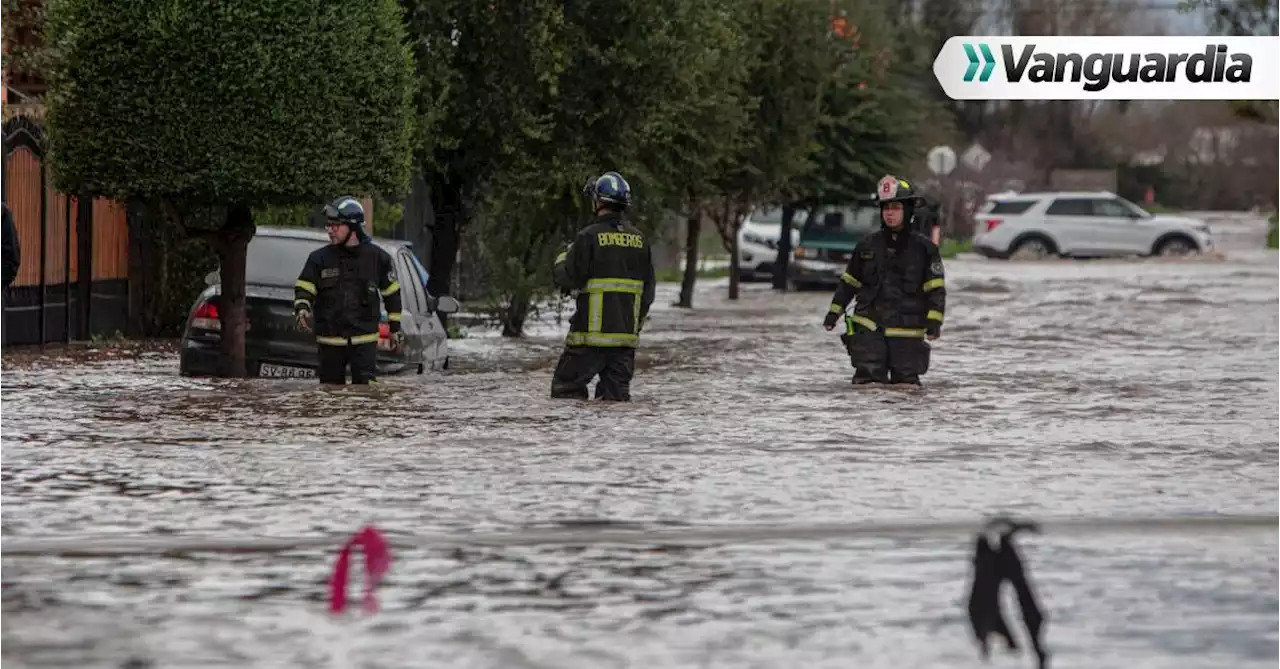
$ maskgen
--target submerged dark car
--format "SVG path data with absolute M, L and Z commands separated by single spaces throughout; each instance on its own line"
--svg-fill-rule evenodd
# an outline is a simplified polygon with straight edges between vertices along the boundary
M 330 242 L 323 231 L 304 228 L 259 227 L 248 248 L 246 274 L 246 371 L 249 376 L 288 378 L 314 378 L 318 362 L 314 333 L 298 330 L 293 315 L 294 284 L 309 253 Z M 450 296 L 430 296 L 426 289 L 427 273 L 414 255 L 409 242 L 376 238 L 372 241 L 392 257 L 402 293 L 402 329 L 406 338 L 399 352 L 392 352 L 385 308 L 378 346 L 378 375 L 389 375 L 411 370 L 421 374 L 428 369 L 443 369 L 448 367 L 447 334 L 436 313 L 455 313 L 460 305 Z M 185 376 L 213 376 L 219 371 L 221 330 L 218 277 L 216 271 L 207 277 L 208 287 L 197 297 L 189 313 L 181 342 L 180 373 Z

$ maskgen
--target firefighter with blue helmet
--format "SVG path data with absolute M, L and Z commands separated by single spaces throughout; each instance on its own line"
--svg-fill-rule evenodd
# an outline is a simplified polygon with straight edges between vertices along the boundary
M 551 387 L 551 397 L 588 399 L 588 383 L 598 376 L 595 398 L 612 401 L 629 401 L 636 349 L 642 327 L 654 299 L 656 282 L 650 244 L 643 234 L 627 220 L 626 213 L 632 203 L 631 188 L 621 174 L 611 171 L 588 180 L 582 194 L 591 204 L 595 217 L 556 258 L 553 269 L 554 283 L 563 291 L 576 295 L 576 309 L 571 319 L 564 350 L 554 371 Z
M 855 371 L 852 383 L 896 383 L 920 385 L 920 377 L 929 368 L 930 342 L 939 338 L 944 318 L 946 297 L 944 269 L 938 248 L 932 241 L 907 227 L 920 197 L 908 181 L 887 174 L 878 182 L 876 195 L 881 213 L 881 228 L 862 239 L 853 252 L 824 319 L 824 327 L 831 331 L 842 316 L 845 321 L 845 331 L 841 336 Z M 852 314 L 846 313 L 850 302 L 856 300 Z
M 390 255 L 372 242 L 372 238 L 365 230 L 365 211 L 359 200 L 349 195 L 334 200 L 323 209 L 330 243 L 309 254 L 295 285 L 294 311 L 298 327 L 305 331 L 314 331 L 318 348 L 318 375 L 320 383 L 344 385 L 349 367 L 352 384 L 363 385 L 376 381 L 378 331 L 384 303 L 394 350 L 399 350 L 403 341 L 400 325 L 402 309 L 400 287 Z

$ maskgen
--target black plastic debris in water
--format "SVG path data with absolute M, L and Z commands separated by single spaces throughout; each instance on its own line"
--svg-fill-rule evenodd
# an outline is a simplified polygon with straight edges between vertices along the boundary
M 1001 637 L 1010 651 L 1018 651 L 1019 646 L 1010 630 L 1001 605 L 1001 587 L 1007 581 L 1013 586 L 1021 609 L 1022 618 L 1041 669 L 1046 669 L 1049 656 L 1043 645 L 1042 629 L 1045 618 L 1027 576 L 1024 564 L 1013 542 L 1013 535 L 1020 531 L 1040 532 L 1038 525 L 1032 522 L 1018 522 L 1005 519 L 995 519 L 988 523 L 975 540 L 972 585 L 968 605 L 969 620 L 983 659 L 989 659 L 991 636 Z M 993 546 L 989 535 L 999 530 Z

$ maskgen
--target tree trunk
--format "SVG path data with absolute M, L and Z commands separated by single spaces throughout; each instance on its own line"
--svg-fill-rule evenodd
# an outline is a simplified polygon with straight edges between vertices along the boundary
M 530 310 L 530 299 L 529 295 L 516 294 L 511 296 L 510 301 L 506 308 L 502 323 L 502 336 L 516 338 L 523 336 L 523 328 L 528 318 Z
M 694 287 L 696 282 L 698 267 L 698 249 L 701 230 L 701 213 L 698 207 L 694 206 L 686 221 L 685 262 L 679 300 L 675 306 L 682 308 L 692 308 Z
M 740 281 L 739 250 L 739 237 L 736 231 L 738 226 L 734 224 L 735 232 L 732 236 L 730 242 L 730 261 L 729 284 L 729 299 L 735 300 L 739 299 Z
M 722 233 L 726 236 L 727 248 L 730 254 L 729 281 L 729 300 L 735 300 L 739 299 L 738 254 L 738 235 L 739 225 L 737 214 L 732 205 L 730 199 L 725 197 L 722 213 L 721 226 Z
M 452 295 L 451 281 L 461 239 L 461 230 L 465 221 L 462 203 L 462 193 L 458 184 L 446 181 L 441 175 L 434 175 L 431 186 L 431 194 L 434 217 L 431 239 L 430 262 L 427 268 L 429 273 L 427 289 L 432 296 Z M 447 316 L 442 313 L 436 314 L 447 331 Z
M 154 260 L 152 251 L 156 243 L 155 237 L 151 232 L 144 217 L 148 214 L 148 210 L 140 201 L 132 200 L 128 203 L 127 222 L 129 230 L 128 249 L 128 314 L 126 334 L 131 337 L 143 337 L 151 334 L 147 318 L 150 311 L 147 307 L 152 273 L 157 265 Z
M 220 297 L 219 301 L 221 325 L 221 375 L 225 377 L 238 378 L 246 376 L 245 354 L 246 302 L 246 279 L 247 247 L 255 232 L 252 211 L 248 206 L 236 204 L 229 206 L 225 223 L 219 231 L 217 244 L 220 264 Z
M 793 251 L 791 241 L 795 210 L 795 206 L 791 204 L 784 204 L 782 208 L 781 226 L 777 257 L 774 264 L 773 279 L 773 288 L 784 292 L 788 290 L 789 284 L 788 280 L 791 255 Z

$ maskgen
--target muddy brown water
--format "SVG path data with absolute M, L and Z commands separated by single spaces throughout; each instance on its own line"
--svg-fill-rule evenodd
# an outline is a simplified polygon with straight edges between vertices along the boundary
M 324 391 L 305 381 L 216 381 L 178 378 L 172 353 L 6 368 L 3 379 L 3 539 L 113 533 L 220 536 L 300 536 L 350 533 L 370 521 L 391 534 L 512 530 L 585 521 L 639 528 L 730 523 L 807 523 L 979 518 L 992 512 L 1085 517 L 1277 512 L 1277 255 L 1242 250 L 1215 261 L 1006 263 L 967 258 L 949 262 L 948 324 L 922 391 L 854 390 L 837 337 L 820 329 L 828 293 L 776 294 L 749 284 L 737 304 L 725 300 L 723 282 L 703 282 L 694 312 L 672 309 L 675 285 L 664 285 L 640 355 L 633 404 L 557 402 L 545 397 L 561 334 L 555 323 L 537 324 L 525 342 L 478 334 L 453 342 L 454 370 L 444 374 L 386 379 L 378 392 Z M 400 549 L 380 591 L 381 613 L 332 618 L 323 605 L 332 551 L 90 558 L 8 556 L 3 560 L 3 650 L 5 667 L 895 667 L 980 667 L 964 621 L 968 535 L 951 538 L 823 540 L 754 544 Z M 1050 619 L 1047 636 L 1057 667 L 1273 667 L 1277 653 L 1277 532 L 1273 528 L 1029 536 L 1021 543 Z M 997 653 L 989 667 L 1031 667 L 1029 659 Z

